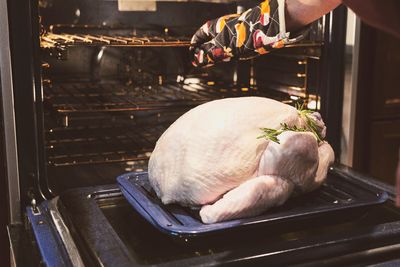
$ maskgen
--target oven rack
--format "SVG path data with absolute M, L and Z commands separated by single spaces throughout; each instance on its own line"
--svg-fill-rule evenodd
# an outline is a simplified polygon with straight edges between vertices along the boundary
M 67 52 L 69 47 L 80 46 L 90 46 L 94 47 L 98 46 L 119 47 L 190 47 L 190 37 L 184 37 L 160 36 L 153 35 L 145 36 L 137 36 L 132 34 L 128 35 L 97 34 L 93 33 L 53 33 L 49 32 L 44 34 L 40 38 L 40 47 L 51 57 L 64 60 L 68 58 Z
M 149 34 L 145 35 L 129 34 L 103 34 L 94 32 L 82 33 L 60 33 L 46 32 L 40 36 L 40 46 L 49 56 L 58 58 L 59 59 L 67 59 L 67 52 L 69 47 L 82 46 L 89 46 L 96 47 L 100 46 L 115 47 L 183 47 L 189 48 L 191 37 L 185 36 L 181 36 L 177 37 L 168 35 L 155 35 Z M 315 41 L 305 40 L 298 43 L 287 45 L 284 51 L 290 51 L 289 54 L 309 55 L 310 56 L 319 57 L 320 47 L 324 44 L 320 41 Z
M 138 35 L 122 35 L 100 34 L 76 33 L 57 33 L 47 32 L 41 36 L 40 44 L 41 48 L 47 48 L 62 47 L 82 45 L 97 46 L 114 46 L 137 47 L 186 47 L 190 46 L 190 37 L 184 36 L 177 37 L 165 35 L 165 36 L 150 35 L 146 36 Z M 313 41 L 304 41 L 299 43 L 287 45 L 286 48 L 293 48 L 300 47 L 304 48 L 313 47 L 320 47 L 323 42 Z
M 42 48 L 48 48 L 63 47 L 83 45 L 96 46 L 113 46 L 136 47 L 188 47 L 190 44 L 190 38 L 186 37 L 158 36 L 146 36 L 124 35 L 89 34 L 55 33 L 48 32 L 42 35 L 40 44 Z
M 158 124 L 138 125 L 133 122 L 131 126 L 108 124 L 93 126 L 84 126 L 65 128 L 55 128 L 49 129 L 46 133 L 46 144 L 47 164 L 54 167 L 93 164 L 111 163 L 133 161 L 147 161 L 159 137 L 167 128 L 173 122 L 166 122 Z
M 177 108 L 187 109 L 211 100 L 229 97 L 250 96 L 255 95 L 269 97 L 273 97 L 281 101 L 290 101 L 289 95 L 271 90 L 262 92 L 255 87 L 225 86 L 217 85 L 212 82 L 208 82 L 208 84 L 183 84 L 179 83 L 149 86 L 134 87 L 124 85 L 120 83 L 99 83 L 66 82 L 62 83 L 53 83 L 45 86 L 45 103 L 54 113 L 63 117 L 67 116 L 98 113 L 109 113 L 166 110 Z

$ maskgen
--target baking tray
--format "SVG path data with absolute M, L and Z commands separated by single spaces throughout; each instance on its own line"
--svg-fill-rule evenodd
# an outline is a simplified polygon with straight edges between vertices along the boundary
M 121 175 L 117 179 L 120 188 L 123 194 L 131 206 L 145 219 L 160 231 L 172 237 L 177 237 L 185 239 L 219 233 L 227 232 L 248 227 L 263 227 L 290 222 L 297 224 L 306 219 L 310 219 L 315 222 L 321 215 L 325 219 L 330 215 L 334 218 L 348 218 L 357 213 L 354 211 L 364 210 L 367 208 L 384 203 L 388 198 L 388 194 L 374 187 L 351 178 L 332 173 L 328 174 L 326 181 L 322 184 L 320 188 L 312 192 L 296 197 L 291 198 L 283 205 L 279 207 L 273 208 L 258 216 L 249 218 L 238 219 L 211 224 L 203 224 L 199 215 L 199 210 L 195 210 L 177 205 L 164 205 L 156 195 L 150 185 L 147 172 L 132 172 Z

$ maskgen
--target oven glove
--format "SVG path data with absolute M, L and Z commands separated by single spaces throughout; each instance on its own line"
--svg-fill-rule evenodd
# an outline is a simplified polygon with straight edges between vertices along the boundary
M 240 15 L 238 14 L 231 14 L 206 22 L 192 37 L 190 48 L 194 54 L 193 66 L 210 66 L 218 62 L 224 62 L 229 61 L 233 58 L 248 59 L 271 52 L 271 51 L 299 41 L 303 39 L 308 30 L 304 30 L 295 38 L 289 39 L 290 33 L 286 31 L 285 20 L 285 0 L 265 0 L 259 5 L 246 11 Z

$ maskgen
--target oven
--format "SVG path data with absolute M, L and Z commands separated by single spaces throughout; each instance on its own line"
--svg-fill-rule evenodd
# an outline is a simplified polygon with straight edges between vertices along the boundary
M 116 183 L 116 178 L 123 173 L 146 173 L 148 160 L 157 139 L 170 124 L 186 111 L 205 102 L 226 97 L 259 96 L 273 98 L 288 104 L 303 103 L 309 108 L 320 111 L 328 127 L 327 137 L 339 159 L 343 93 L 344 56 L 346 25 L 346 9 L 341 7 L 313 24 L 306 39 L 265 56 L 245 61 L 234 61 L 203 69 L 194 68 L 190 63 L 189 43 L 192 33 L 207 20 L 252 7 L 257 1 L 218 0 L 214 1 L 154 1 L 52 0 L 12 1 L 1 0 L 1 79 L 5 153 L 10 209 L 9 233 L 13 262 L 18 266 L 156 266 L 266 265 L 279 266 L 297 265 L 302 266 L 356 266 L 385 262 L 395 262 L 400 248 L 400 212 L 394 205 L 394 191 L 392 187 L 360 174 L 337 162 L 330 172 L 330 179 L 342 181 L 335 190 L 327 186 L 320 199 L 340 207 L 350 201 L 361 201 L 364 196 L 343 191 L 347 184 L 385 194 L 385 201 L 352 209 L 345 209 L 322 216 L 309 215 L 265 226 L 257 226 L 193 238 L 174 239 L 159 231 L 134 210 Z

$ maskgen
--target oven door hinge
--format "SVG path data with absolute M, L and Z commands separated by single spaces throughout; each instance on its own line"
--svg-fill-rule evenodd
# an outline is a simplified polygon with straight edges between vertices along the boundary
M 35 194 L 31 191 L 29 191 L 28 194 L 28 196 L 30 200 L 30 205 L 31 203 L 30 209 L 32 210 L 32 214 L 35 215 L 40 215 L 41 213 L 39 206 L 37 204 L 36 197 L 35 199 Z
M 34 198 L 32 199 L 31 200 L 31 205 L 32 213 L 35 215 L 40 215 L 41 213 L 39 207 L 37 205 L 36 199 Z

